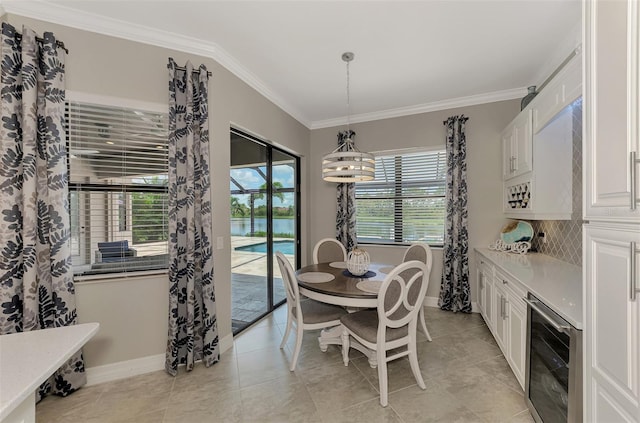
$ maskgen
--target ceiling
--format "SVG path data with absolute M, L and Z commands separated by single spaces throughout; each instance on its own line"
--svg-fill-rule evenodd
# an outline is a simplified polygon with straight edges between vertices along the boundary
M 159 1 L 72 0 L 49 1 L 3 0 L 3 7 L 8 12 L 112 35 L 175 48 L 212 57 L 309 128 L 327 127 L 344 123 L 347 114 L 346 67 L 340 56 L 346 51 L 355 52 L 355 59 L 350 66 L 350 114 L 352 122 L 363 121 L 520 97 L 526 95 L 526 86 L 541 84 L 580 41 L 581 4 L 579 0 L 548 0 L 344 1 Z

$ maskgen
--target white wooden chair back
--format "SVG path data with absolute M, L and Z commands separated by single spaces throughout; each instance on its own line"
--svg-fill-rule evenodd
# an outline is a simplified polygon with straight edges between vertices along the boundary
M 284 283 L 286 293 L 287 303 L 289 311 L 296 310 L 296 317 L 301 319 L 301 309 L 299 306 L 300 297 L 299 290 L 293 267 L 281 251 L 276 251 L 276 257 Z
M 347 258 L 347 252 L 343 244 L 334 238 L 326 238 L 321 240 L 314 246 L 313 255 L 313 264 L 336 262 L 346 262 Z
M 426 264 L 429 272 L 431 271 L 433 262 L 433 257 L 432 252 L 428 244 L 421 243 L 417 243 L 409 246 L 405 251 L 404 256 L 402 261 L 405 262 L 413 260 L 417 260 L 422 262 Z
M 395 328 L 410 325 L 409 332 L 415 332 L 418 314 L 422 306 L 423 300 L 426 293 L 428 272 L 427 265 L 421 261 L 413 260 L 401 264 L 388 274 L 382 284 L 378 297 L 378 304 L 377 308 L 379 320 L 378 331 L 378 342 L 384 342 L 386 327 Z
M 426 264 L 427 268 L 427 272 L 425 276 L 425 284 L 428 288 L 433 261 L 433 256 L 429 245 L 422 243 L 417 243 L 409 246 L 405 252 L 403 259 L 403 262 L 414 260 L 420 261 Z M 418 317 L 423 331 L 428 341 L 432 340 L 426 325 L 424 308 L 421 308 Z

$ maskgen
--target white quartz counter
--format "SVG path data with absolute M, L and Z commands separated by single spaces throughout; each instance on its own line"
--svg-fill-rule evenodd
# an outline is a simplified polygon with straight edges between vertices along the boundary
M 88 323 L 78 325 L 4 335 L 0 336 L 0 421 L 2 421 L 26 400 L 30 398 L 37 388 L 77 351 L 97 332 L 99 327 L 99 323 Z
M 523 255 L 493 251 L 486 248 L 476 248 L 476 252 L 484 257 L 509 276 L 517 280 L 531 293 L 579 330 L 583 328 L 582 315 L 582 271 L 580 267 L 570 264 L 540 253 L 530 253 Z

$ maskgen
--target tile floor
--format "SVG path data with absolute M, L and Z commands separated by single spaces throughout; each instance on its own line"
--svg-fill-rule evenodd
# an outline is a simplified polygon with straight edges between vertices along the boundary
M 36 414 L 38 423 L 105 422 L 137 423 L 158 422 L 198 423 L 203 422 L 445 422 L 533 422 L 524 402 L 522 391 L 479 314 L 455 314 L 432 308 L 426 308 L 427 323 L 434 342 L 428 342 L 420 333 L 418 347 L 420 365 L 427 387 L 425 392 L 417 387 L 406 357 L 389 364 L 389 407 L 379 406 L 377 372 L 369 367 L 365 357 L 353 349 L 351 365 L 344 367 L 339 349 L 333 345 L 325 354 L 319 351 L 316 332 L 306 332 L 296 372 L 289 372 L 288 367 L 294 339 L 290 337 L 286 348 L 280 351 L 279 346 L 286 320 L 285 306 L 236 337 L 233 348 L 222 355 L 220 362 L 209 368 L 198 364 L 192 373 L 181 372 L 174 378 L 162 371 L 126 379 L 83 388 L 67 398 L 48 396 L 37 405 Z

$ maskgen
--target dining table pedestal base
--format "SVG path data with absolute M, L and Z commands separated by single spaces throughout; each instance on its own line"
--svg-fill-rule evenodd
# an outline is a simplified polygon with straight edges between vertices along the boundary
M 326 352 L 329 345 L 335 345 L 342 346 L 342 341 L 341 337 L 343 330 L 343 325 L 339 325 L 331 328 L 323 329 L 318 339 L 321 352 Z M 377 355 L 375 350 L 371 350 L 352 338 L 350 342 L 350 347 L 359 351 L 367 357 L 370 367 L 373 368 L 377 368 Z

